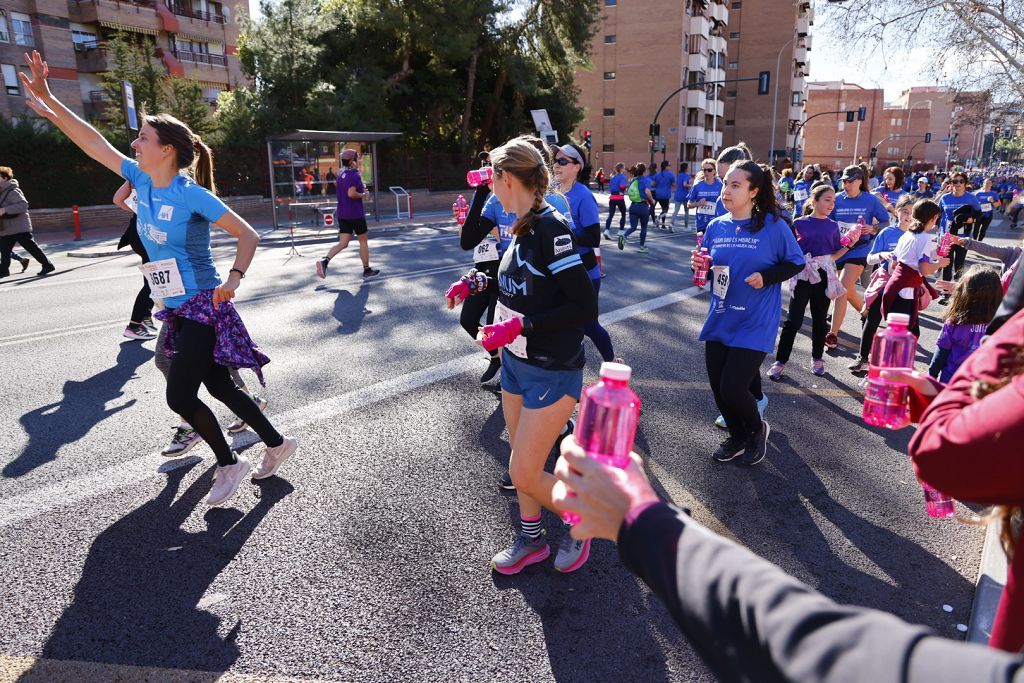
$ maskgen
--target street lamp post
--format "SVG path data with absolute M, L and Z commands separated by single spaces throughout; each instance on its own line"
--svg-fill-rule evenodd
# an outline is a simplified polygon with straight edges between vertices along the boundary
M 932 106 L 932 100 L 928 99 L 926 100 L 922 100 L 916 103 L 909 107 L 907 119 L 905 127 L 905 135 L 909 135 L 909 128 L 911 115 L 913 110 L 919 105 L 923 104 L 927 104 L 930 110 Z M 907 155 L 906 142 L 904 145 L 904 157 L 908 156 Z M 909 94 L 908 97 L 909 100 Z
M 781 57 L 787 46 L 794 42 L 795 36 L 784 44 L 778 53 L 775 72 L 775 80 L 773 110 L 771 130 L 771 137 L 769 155 L 770 162 L 773 166 L 775 162 L 774 154 L 776 138 L 777 114 L 777 110 L 780 78 L 779 75 L 781 61 Z

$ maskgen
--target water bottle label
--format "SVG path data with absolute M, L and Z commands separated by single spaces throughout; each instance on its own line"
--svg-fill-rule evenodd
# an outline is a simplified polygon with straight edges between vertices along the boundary
M 868 382 L 865 394 L 865 401 L 881 406 L 892 407 L 901 407 L 905 405 L 907 394 L 907 386 L 902 384 L 897 384 L 881 381 L 872 381 Z

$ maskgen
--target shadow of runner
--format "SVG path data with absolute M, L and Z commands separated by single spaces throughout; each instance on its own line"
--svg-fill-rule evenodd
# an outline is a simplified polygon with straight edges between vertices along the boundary
M 332 315 L 339 323 L 336 333 L 346 335 L 354 334 L 359 331 L 366 316 L 373 312 L 366 307 L 370 289 L 369 284 L 364 280 L 355 294 L 343 289 L 338 292 Z
M 185 474 L 195 463 L 168 472 L 166 486 L 156 498 L 140 506 L 100 533 L 89 550 L 72 602 L 57 621 L 40 655 L 45 659 L 86 661 L 126 665 L 224 672 L 240 656 L 235 640 L 241 623 L 236 623 L 225 637 L 218 635 L 219 618 L 199 605 L 213 582 L 237 554 L 272 507 L 294 490 L 288 482 L 276 477 L 257 483 L 262 492 L 258 503 L 247 513 L 234 509 L 212 508 L 204 516 L 208 527 L 199 533 L 181 530 L 181 526 L 210 489 L 213 468 L 204 473 L 175 500 Z M 44 669 L 27 671 L 21 681 L 45 681 Z M 205 599 L 212 602 L 233 597 L 214 594 Z
M 30 439 L 21 453 L 5 466 L 2 473 L 5 478 L 21 477 L 41 465 L 56 459 L 59 449 L 82 438 L 94 427 L 105 419 L 133 405 L 136 401 L 132 399 L 113 408 L 107 408 L 106 404 L 122 396 L 124 384 L 134 377 L 136 369 L 153 357 L 153 351 L 136 342 L 126 341 L 120 345 L 115 365 L 94 375 L 83 381 L 68 381 L 64 383 L 62 400 L 25 413 L 19 421 Z

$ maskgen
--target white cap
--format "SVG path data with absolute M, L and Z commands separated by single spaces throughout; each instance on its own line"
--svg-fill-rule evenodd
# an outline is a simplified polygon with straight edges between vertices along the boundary
M 628 381 L 631 377 L 631 367 L 622 363 L 608 362 L 603 362 L 600 369 L 600 377 L 620 381 Z
M 888 314 L 886 319 L 888 324 L 897 323 L 895 324 L 909 325 L 910 319 L 910 315 L 902 313 L 897 313 L 893 312 Z

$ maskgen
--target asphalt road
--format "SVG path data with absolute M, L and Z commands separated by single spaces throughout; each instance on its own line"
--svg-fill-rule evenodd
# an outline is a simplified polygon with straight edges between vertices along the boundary
M 383 274 L 364 283 L 354 249 L 334 261 L 327 281 L 315 278 L 313 260 L 327 245 L 301 245 L 302 257 L 288 258 L 285 245 L 261 249 L 236 300 L 251 333 L 273 360 L 266 370 L 270 419 L 300 441 L 300 450 L 276 478 L 244 485 L 227 509 L 205 507 L 214 459 L 204 445 L 169 463 L 157 454 L 177 423 L 164 404 L 162 379 L 152 363 L 153 345 L 120 337 L 140 281 L 134 256 L 86 260 L 54 256 L 59 272 L 45 279 L 16 275 L 0 284 L 0 373 L 5 378 L 0 438 L 0 677 L 25 672 L 24 680 L 213 680 L 210 671 L 269 679 L 355 680 L 704 681 L 712 678 L 656 598 L 621 566 L 612 543 L 596 542 L 590 562 L 575 575 L 559 575 L 546 562 L 511 578 L 490 573 L 487 562 L 509 542 L 517 506 L 495 486 L 508 461 L 498 394 L 477 385 L 486 361 L 442 304 L 442 292 L 469 264 L 451 231 L 424 229 L 373 239 L 373 261 Z M 967 623 L 983 537 L 981 529 L 929 518 L 905 453 L 910 430 L 893 433 L 864 426 L 857 382 L 845 369 L 850 351 L 827 357 L 828 376 L 809 374 L 809 323 L 799 338 L 784 382 L 766 384 L 772 433 L 767 461 L 752 469 L 714 463 L 708 455 L 721 439 L 696 337 L 707 307 L 706 295 L 689 288 L 688 254 L 693 236 L 654 234 L 647 255 L 605 247 L 601 306 L 617 350 L 633 367 L 644 410 L 637 442 L 657 486 L 710 527 L 735 539 L 839 601 L 879 608 L 960 639 L 956 624 Z M 940 325 L 936 306 L 924 318 L 922 346 L 930 352 Z M 248 432 L 236 441 L 254 461 L 262 452 Z M 556 544 L 564 532 L 553 515 L 545 513 L 549 536 Z M 588 383 L 594 379 L 600 358 L 588 341 Z M 989 238 L 1008 243 L 1011 233 L 998 221 Z M 858 331 L 850 314 L 843 337 L 851 345 Z M 217 248 L 218 263 L 230 268 L 231 249 Z

